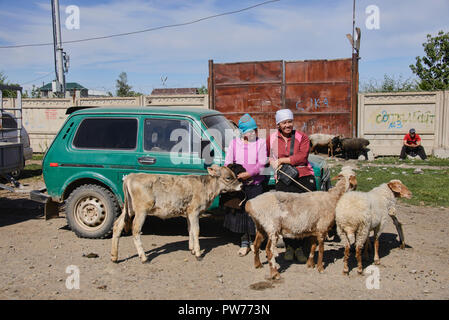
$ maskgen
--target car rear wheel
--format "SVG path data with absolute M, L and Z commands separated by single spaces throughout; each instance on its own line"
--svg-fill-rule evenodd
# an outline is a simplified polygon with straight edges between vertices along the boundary
M 83 185 L 75 189 L 66 200 L 65 211 L 68 224 L 78 237 L 87 238 L 104 238 L 109 236 L 112 232 L 113 224 L 119 213 L 120 208 L 116 198 L 112 192 L 102 186 L 89 184 Z

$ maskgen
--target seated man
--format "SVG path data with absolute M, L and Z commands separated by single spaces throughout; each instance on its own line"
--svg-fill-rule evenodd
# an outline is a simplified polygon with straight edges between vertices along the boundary
M 405 159 L 407 154 L 414 157 L 418 154 L 422 160 L 425 160 L 427 157 L 423 147 L 421 144 L 421 140 L 420 135 L 416 134 L 416 130 L 412 128 L 408 131 L 410 132 L 404 136 L 402 149 L 400 155 L 400 159 L 403 160 Z

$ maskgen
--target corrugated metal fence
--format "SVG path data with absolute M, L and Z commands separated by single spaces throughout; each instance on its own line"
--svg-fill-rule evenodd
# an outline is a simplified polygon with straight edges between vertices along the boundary
M 309 134 L 317 133 L 340 134 L 348 137 L 352 136 L 356 129 L 355 116 L 356 110 L 355 106 L 356 100 L 352 92 L 353 79 L 357 79 L 358 75 L 352 76 L 352 59 L 341 59 L 337 60 L 275 61 L 262 61 L 216 64 L 209 60 L 209 102 L 210 108 L 218 110 L 224 113 L 236 123 L 241 116 L 248 112 L 253 116 L 261 129 L 275 129 L 275 114 L 278 109 L 288 108 L 294 112 L 295 116 L 294 122 L 297 129 Z

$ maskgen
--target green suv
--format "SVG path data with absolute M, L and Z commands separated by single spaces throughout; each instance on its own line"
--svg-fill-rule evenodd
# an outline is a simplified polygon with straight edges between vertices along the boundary
M 223 165 L 225 144 L 235 136 L 236 128 L 220 112 L 207 109 L 182 107 L 135 107 L 89 108 L 74 107 L 68 109 L 69 116 L 52 143 L 43 160 L 43 174 L 48 196 L 38 192 L 31 193 L 31 199 L 46 203 L 46 217 L 51 215 L 50 211 L 57 211 L 57 204 L 65 201 L 65 214 L 70 227 L 79 237 L 94 238 L 103 238 L 111 233 L 114 220 L 119 214 L 123 199 L 122 180 L 125 175 L 135 172 L 182 175 L 187 174 L 207 175 L 207 167 L 213 164 Z M 218 207 L 219 199 L 217 198 L 210 209 Z
M 125 175 L 135 172 L 182 175 L 187 174 L 206 175 L 208 166 L 213 164 L 224 165 L 226 145 L 239 133 L 237 127 L 218 111 L 200 108 L 186 107 L 72 107 L 67 110 L 68 117 L 45 155 L 43 162 L 43 173 L 46 189 L 33 191 L 30 196 L 32 200 L 45 203 L 45 217 L 49 218 L 58 214 L 59 203 L 64 203 L 66 218 L 69 226 L 79 237 L 92 238 L 104 238 L 110 234 L 116 217 L 120 214 L 123 199 L 122 180 Z M 314 168 L 318 189 L 327 190 L 329 181 L 328 176 L 329 171 L 324 160 L 311 160 L 311 154 L 309 158 Z M 274 181 L 271 168 L 267 168 L 266 175 L 271 175 L 269 185 L 274 186 Z M 216 209 L 219 205 L 219 196 L 209 209 Z

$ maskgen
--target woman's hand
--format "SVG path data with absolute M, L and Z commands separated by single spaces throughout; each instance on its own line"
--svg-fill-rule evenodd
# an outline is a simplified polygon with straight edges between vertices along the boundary
M 244 171 L 246 172 L 243 172 L 237 175 L 237 178 L 245 181 L 246 180 L 247 180 L 252 177 L 251 176 L 248 172 Z

